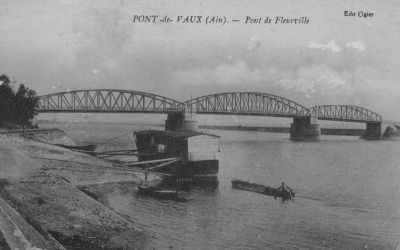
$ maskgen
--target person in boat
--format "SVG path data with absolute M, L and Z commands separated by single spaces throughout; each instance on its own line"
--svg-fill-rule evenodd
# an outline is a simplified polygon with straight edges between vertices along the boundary
M 283 201 L 287 200 L 288 199 L 292 199 L 292 189 L 283 182 L 282 182 L 280 187 L 277 188 L 277 192 L 282 192 L 283 195 L 282 196 Z M 275 200 L 276 198 L 276 193 L 275 195 Z

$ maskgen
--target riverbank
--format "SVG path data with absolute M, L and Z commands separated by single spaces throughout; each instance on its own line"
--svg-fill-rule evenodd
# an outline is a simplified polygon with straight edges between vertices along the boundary
M 17 134 L 11 135 L 0 135 L 0 196 L 10 207 L 11 211 L 14 211 L 21 216 L 21 221 L 26 221 L 32 228 L 43 237 L 45 243 L 41 245 L 35 242 L 33 237 L 27 239 L 35 247 L 42 249 L 149 249 L 150 237 L 144 232 L 137 229 L 133 222 L 127 220 L 101 204 L 78 189 L 77 185 L 95 184 L 104 182 L 127 181 L 136 182 L 140 179 L 137 175 L 107 171 L 113 166 L 106 162 L 88 155 L 72 151 L 43 142 L 48 139 L 46 134 L 32 139 L 24 138 Z M 52 141 L 61 139 L 66 142 L 66 135 L 60 131 L 51 134 Z M 6 231 L 5 225 L 0 225 L 1 232 Z

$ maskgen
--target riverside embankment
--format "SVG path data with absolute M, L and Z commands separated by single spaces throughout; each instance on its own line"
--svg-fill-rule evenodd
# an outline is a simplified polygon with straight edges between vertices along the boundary
M 125 219 L 79 190 L 76 186 L 106 182 L 130 181 L 135 182 L 139 181 L 139 176 L 118 171 L 112 171 L 112 165 L 94 157 L 49 144 L 43 141 L 74 143 L 61 130 L 34 135 L 31 139 L 24 138 L 16 134 L 0 135 L 0 222 L 0 228 L 3 237 L 2 244 L 6 242 L 11 249 L 24 244 L 32 249 L 150 249 L 150 236 L 144 232 L 136 228 L 133 222 Z

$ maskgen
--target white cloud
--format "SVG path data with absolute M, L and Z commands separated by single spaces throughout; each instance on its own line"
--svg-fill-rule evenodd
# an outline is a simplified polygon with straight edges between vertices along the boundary
M 92 72 L 93 74 L 97 74 L 101 71 L 98 69 L 93 69 Z
M 283 89 L 288 90 L 293 90 L 297 92 L 303 92 L 307 98 L 311 98 L 313 93 L 317 90 L 314 88 L 315 82 L 310 80 L 302 79 L 293 79 L 295 80 L 287 79 L 282 79 L 275 84 L 276 85 L 280 85 Z
M 341 48 L 337 46 L 334 40 L 330 41 L 326 44 L 320 44 L 313 41 L 310 42 L 308 46 L 309 48 L 325 50 L 331 50 L 333 52 L 340 52 L 341 50 Z
M 337 94 L 342 91 L 347 91 L 347 93 L 352 93 L 349 91 L 349 75 L 345 72 L 338 72 L 327 65 L 311 65 L 297 69 L 296 71 L 286 71 L 279 68 L 272 67 L 264 69 L 258 68 L 250 68 L 246 62 L 247 61 L 240 60 L 225 64 L 221 64 L 212 69 L 200 70 L 186 70 L 174 73 L 174 82 L 178 83 L 196 85 L 213 84 L 226 87 L 235 86 L 245 86 L 255 88 L 277 87 L 283 90 L 291 92 L 302 93 L 305 97 L 310 98 L 317 96 L 332 96 Z
M 366 46 L 362 43 L 359 41 L 351 41 L 353 42 L 348 42 L 346 45 L 346 47 L 355 49 L 361 52 L 362 50 L 363 52 L 366 48 Z
M 323 82 L 327 84 L 329 89 L 334 89 L 342 85 L 345 85 L 346 83 L 346 81 L 338 75 L 336 74 L 331 74 L 329 75 L 323 75 L 319 77 L 317 81 L 319 82 Z
M 253 69 L 249 68 L 246 62 L 241 60 L 238 60 L 231 63 L 217 65 L 215 68 L 204 70 L 205 69 L 197 70 L 187 70 L 176 72 L 174 75 L 175 82 L 184 82 L 185 84 L 189 84 L 198 85 L 206 83 L 211 83 L 220 85 L 225 86 L 230 86 L 234 85 L 243 84 L 250 85 L 259 83 L 270 77 L 268 76 L 275 72 L 269 72 L 261 70 L 258 68 Z
M 311 98 L 318 95 L 327 96 L 331 96 L 339 93 L 339 92 L 349 88 L 347 78 L 349 77 L 344 73 L 339 73 L 334 70 L 328 66 L 324 65 L 311 65 L 311 66 L 298 69 L 295 75 L 291 78 L 284 78 L 276 82 L 275 85 L 279 86 L 286 90 L 291 90 L 297 92 L 303 93 L 307 98 Z

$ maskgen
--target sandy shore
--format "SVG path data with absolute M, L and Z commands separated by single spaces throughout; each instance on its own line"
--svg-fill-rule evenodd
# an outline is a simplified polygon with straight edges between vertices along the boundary
M 79 190 L 75 186 L 106 182 L 127 181 L 136 182 L 140 180 L 136 174 L 128 174 L 116 171 L 110 171 L 111 164 L 88 155 L 71 151 L 66 149 L 35 140 L 23 138 L 19 136 L 0 135 L 0 195 L 10 206 L 14 210 L 36 231 L 45 239 L 46 243 L 41 245 L 39 249 L 57 249 L 57 242 L 67 249 L 150 249 L 150 237 L 144 232 L 137 229 L 132 222 L 128 221 Z M 65 135 L 60 134 L 59 137 L 66 141 Z M 0 226 L 4 234 L 4 227 Z M 53 139 L 58 135 L 52 135 Z

